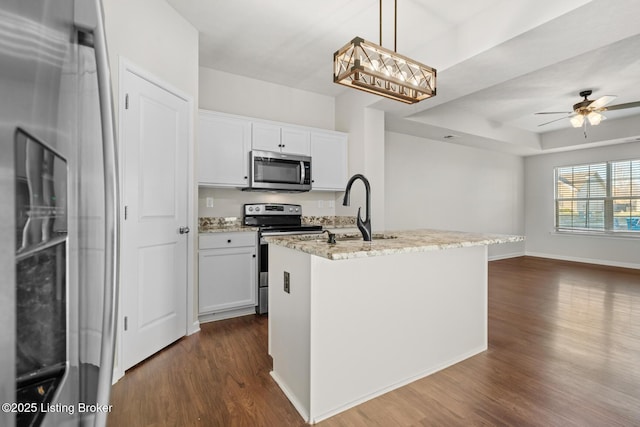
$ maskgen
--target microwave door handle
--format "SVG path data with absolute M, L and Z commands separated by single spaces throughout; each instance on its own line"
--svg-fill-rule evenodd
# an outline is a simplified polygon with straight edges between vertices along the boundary
M 300 161 L 301 171 L 301 177 L 300 184 L 303 185 L 305 181 L 305 172 L 304 161 Z

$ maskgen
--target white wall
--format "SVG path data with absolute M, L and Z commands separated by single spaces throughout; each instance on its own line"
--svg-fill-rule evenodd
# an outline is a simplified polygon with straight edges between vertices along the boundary
M 118 102 L 119 75 L 118 77 L 119 58 L 123 57 L 176 88 L 186 93 L 194 99 L 196 108 L 198 103 L 198 33 L 196 29 L 163 0 L 103 0 L 105 24 L 114 91 L 115 101 Z
M 354 90 L 346 90 L 336 100 L 336 129 L 349 134 L 348 160 L 348 175 L 362 174 L 369 180 L 371 187 L 371 223 L 373 231 L 385 230 L 385 193 L 384 189 L 385 165 L 384 157 L 385 135 L 385 112 L 368 106 L 379 100 L 377 96 Z M 340 200 L 336 207 L 337 215 L 353 216 L 357 214 L 358 207 L 362 207 L 361 217 L 365 217 L 365 204 L 366 198 L 363 183 L 355 182 L 352 188 L 349 207 L 343 207 Z
M 603 147 L 527 157 L 525 161 L 525 184 L 526 234 L 526 254 L 531 255 L 626 267 L 640 268 L 640 241 L 636 238 L 622 238 L 578 235 L 554 234 L 554 168 L 558 166 L 581 164 L 591 162 L 640 158 L 640 142 L 636 142 Z
M 358 173 L 369 175 L 365 169 L 366 163 L 365 154 L 365 110 L 368 103 L 366 95 L 363 96 L 356 91 L 347 91 L 336 98 L 336 126 L 337 130 L 348 133 L 348 176 Z M 365 192 L 361 183 L 355 183 L 351 194 L 349 207 L 343 207 L 341 203 L 335 208 L 338 215 L 354 215 L 357 211 L 358 206 L 365 207 Z M 375 212 L 372 215 L 372 225 L 377 223 L 377 216 Z
M 428 228 L 524 235 L 524 162 L 522 157 L 390 132 L 386 132 L 385 152 L 386 230 L 399 229 Z M 496 258 L 524 252 L 524 243 L 489 246 L 489 257 Z
M 334 130 L 335 107 L 333 97 L 245 77 L 203 67 L 200 67 L 199 106 L 204 109 L 288 123 L 325 129 Z
M 385 162 L 384 157 L 385 135 L 384 131 L 385 123 L 385 112 L 370 106 L 381 99 L 377 96 L 356 90 L 348 90 L 336 97 L 336 128 L 341 131 L 349 133 L 349 176 L 360 173 L 368 179 L 371 186 L 371 227 L 373 231 L 380 231 L 385 229 L 385 192 L 384 188 Z M 361 217 L 365 217 L 366 193 L 361 182 L 355 182 L 351 190 L 351 201 L 350 206 L 342 206 L 341 200 L 336 209 L 336 214 L 352 216 L 358 214 L 358 207 L 362 207 Z
M 335 101 L 333 97 L 292 88 L 207 68 L 199 67 L 199 108 L 233 114 L 325 129 L 334 130 L 335 110 Z M 292 203 L 302 205 L 303 214 L 321 216 L 335 215 L 335 207 L 329 207 L 329 200 L 334 201 L 335 206 L 336 192 L 315 192 L 296 194 L 243 192 L 236 189 L 219 189 L 200 187 L 198 197 L 199 216 L 241 216 L 243 203 Z M 214 197 L 214 208 L 206 208 L 206 197 Z

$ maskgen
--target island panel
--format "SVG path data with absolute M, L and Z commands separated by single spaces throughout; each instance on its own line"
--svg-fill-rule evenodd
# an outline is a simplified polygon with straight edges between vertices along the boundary
M 274 365 L 273 374 L 307 422 L 317 422 L 365 401 L 463 360 L 487 349 L 487 246 L 460 247 L 444 250 L 396 253 L 391 255 L 348 259 L 336 261 L 277 245 L 270 245 L 270 275 L 281 281 L 270 289 L 270 300 L 277 301 L 270 311 L 270 339 Z M 284 292 L 282 278 L 284 270 L 291 272 L 291 293 Z

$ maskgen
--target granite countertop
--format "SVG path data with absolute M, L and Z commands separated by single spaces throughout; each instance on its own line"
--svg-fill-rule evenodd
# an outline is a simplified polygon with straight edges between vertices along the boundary
M 418 229 L 393 232 L 373 233 L 373 242 L 364 242 L 360 233 L 336 233 L 337 244 L 331 245 L 326 243 L 327 239 L 326 233 L 319 237 L 317 235 L 287 236 L 278 237 L 272 236 L 266 238 L 268 243 L 274 244 L 332 260 L 338 260 L 416 252 L 422 252 L 455 248 L 515 242 L 524 241 L 524 236 L 465 232 L 428 229 Z
M 199 233 L 204 234 L 210 233 L 233 232 L 256 232 L 259 230 L 257 227 L 237 226 L 217 226 L 219 227 L 200 228 Z
M 258 231 L 258 227 L 252 227 L 244 226 L 242 222 L 242 218 L 234 217 L 199 217 L 199 233 L 235 232 L 240 231 L 253 232 Z M 320 225 L 326 228 L 332 229 L 345 228 L 354 228 L 356 221 L 355 217 L 339 216 L 302 216 L 302 223 L 305 225 Z
M 254 232 L 258 231 L 258 227 L 248 227 L 243 225 L 241 219 L 236 217 L 199 217 L 199 233 L 237 232 L 239 231 L 244 232 Z

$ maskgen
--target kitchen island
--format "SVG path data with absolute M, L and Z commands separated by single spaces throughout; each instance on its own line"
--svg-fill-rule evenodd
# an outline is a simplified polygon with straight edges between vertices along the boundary
M 363 242 L 357 234 L 337 235 L 337 244 L 329 245 L 326 236 L 269 237 L 269 352 L 273 359 L 272 376 L 306 421 L 314 423 L 463 360 L 487 349 L 487 245 L 521 241 L 523 237 L 515 236 L 430 230 L 407 231 L 373 234 L 373 242 Z

